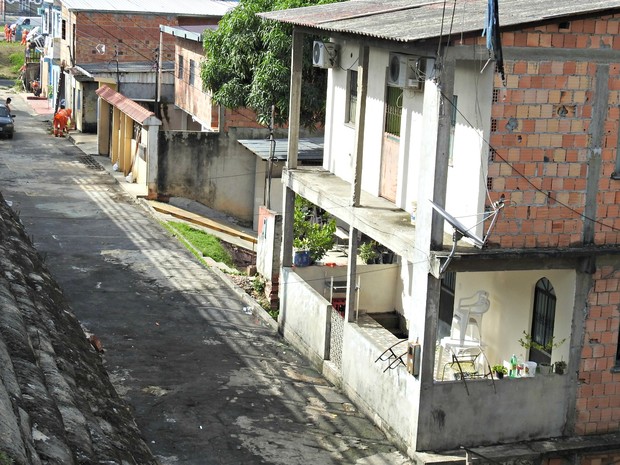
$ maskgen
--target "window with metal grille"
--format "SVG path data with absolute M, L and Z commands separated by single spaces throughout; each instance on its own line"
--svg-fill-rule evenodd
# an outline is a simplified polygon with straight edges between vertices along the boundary
M 346 109 L 347 113 L 345 117 L 345 122 L 355 126 L 356 120 L 357 96 L 358 72 L 353 70 L 349 70 L 348 81 L 348 87 L 347 104 Z
M 452 321 L 454 308 L 455 295 L 456 279 L 456 272 L 452 271 L 446 272 L 441 280 L 440 297 L 439 306 L 438 339 L 439 340 L 450 335 Z
M 553 342 L 554 322 L 555 318 L 556 296 L 553 286 L 547 278 L 541 278 L 535 285 L 533 316 L 531 334 L 532 341 L 541 346 L 551 346 Z M 530 347 L 529 360 L 539 363 L 550 363 L 552 348 L 541 349 Z
M 182 80 L 183 79 L 184 71 L 184 58 L 183 56 L 179 54 L 178 57 L 178 79 Z
M 189 67 L 189 84 L 193 86 L 195 81 L 195 61 L 191 59 L 190 58 Z
M 385 132 L 395 136 L 400 136 L 401 119 L 402 111 L 402 107 L 403 89 L 395 87 L 388 86 L 387 90 L 385 110 Z

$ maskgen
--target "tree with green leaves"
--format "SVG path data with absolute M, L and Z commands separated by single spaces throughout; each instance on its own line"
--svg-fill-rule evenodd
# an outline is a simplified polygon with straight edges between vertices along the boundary
M 211 92 L 216 103 L 231 109 L 246 107 L 256 112 L 259 123 L 268 126 L 271 118 L 272 106 L 275 106 L 275 124 L 281 125 L 287 122 L 289 109 L 290 75 L 292 26 L 258 17 L 257 13 L 333 2 L 337 0 L 240 0 L 239 5 L 224 16 L 220 22 L 217 30 L 205 32 L 204 46 L 206 58 L 202 65 L 201 76 L 205 88 Z M 326 71 L 312 66 L 311 54 L 313 38 L 305 35 L 302 80 L 301 124 L 310 130 L 325 121 Z

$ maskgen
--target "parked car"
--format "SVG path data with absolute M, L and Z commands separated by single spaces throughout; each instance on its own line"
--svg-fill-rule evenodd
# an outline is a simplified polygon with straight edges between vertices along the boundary
M 42 17 L 19 17 L 16 22 L 11 25 L 11 27 L 15 32 L 16 41 L 18 42 L 21 40 L 22 34 L 23 29 L 31 30 L 35 27 L 42 27 Z
M 7 106 L 3 104 L 0 104 L 0 136 L 6 137 L 12 140 L 14 133 L 14 126 L 13 119 L 15 115 L 11 115 L 9 110 Z

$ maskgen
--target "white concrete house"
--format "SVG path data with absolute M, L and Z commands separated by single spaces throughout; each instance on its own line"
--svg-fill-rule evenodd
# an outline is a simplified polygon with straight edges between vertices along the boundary
M 535 1 L 501 1 L 499 16 L 490 11 L 491 50 L 482 36 L 489 3 L 485 0 L 446 2 L 359 0 L 259 14 L 263 18 L 293 25 L 290 129 L 287 166 L 282 175 L 284 187 L 283 243 L 279 324 L 281 330 L 419 463 L 430 463 L 440 455 L 454 457 L 479 454 L 493 460 L 551 460 L 562 446 L 575 461 L 594 451 L 605 434 L 605 451 L 620 450 L 619 423 L 604 419 L 612 413 L 591 415 L 582 383 L 606 384 L 618 381 L 618 301 L 608 306 L 606 282 L 619 277 L 617 229 L 613 226 L 618 212 L 596 210 L 602 195 L 616 206 L 614 169 L 618 148 L 599 129 L 616 123 L 612 112 L 620 50 L 610 42 L 620 14 L 620 1 Z M 293 207 L 295 195 L 301 195 L 349 226 L 348 265 L 293 267 Z M 297 166 L 303 40 L 314 37 L 313 63 L 329 69 L 324 161 L 320 169 Z M 391 263 L 360 265 L 356 259 L 359 243 L 372 240 L 397 257 Z M 508 364 L 513 354 L 518 357 L 518 377 L 500 380 L 491 375 L 491 365 Z M 536 364 L 567 362 L 567 374 L 533 375 Z M 607 302 L 602 318 L 596 302 Z M 537 345 L 522 346 L 529 334 Z M 600 405 L 609 405 L 609 398 L 601 393 Z M 385 323 L 391 315 L 399 330 Z M 558 448 L 540 446 L 551 439 Z M 346 301 L 344 313 L 333 308 Z M 587 44 L 578 36 L 592 33 Z M 471 367 L 466 355 L 478 356 Z

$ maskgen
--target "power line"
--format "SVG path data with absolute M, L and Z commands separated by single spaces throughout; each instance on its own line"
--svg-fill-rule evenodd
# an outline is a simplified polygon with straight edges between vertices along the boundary
M 534 184 L 530 179 L 503 157 L 499 153 L 490 142 L 485 139 L 482 135 L 479 135 L 480 139 L 487 145 L 494 155 L 498 157 L 503 162 L 510 166 L 514 173 L 515 173 L 522 178 L 537 191 L 543 194 L 547 198 L 551 200 L 575 214 L 575 215 L 599 225 L 603 227 L 607 227 L 614 231 L 620 231 L 620 229 L 596 219 L 590 217 L 559 200 L 550 193 L 543 190 Z M 476 129 L 467 118 L 441 90 L 440 92 L 444 100 L 450 103 L 471 129 Z

